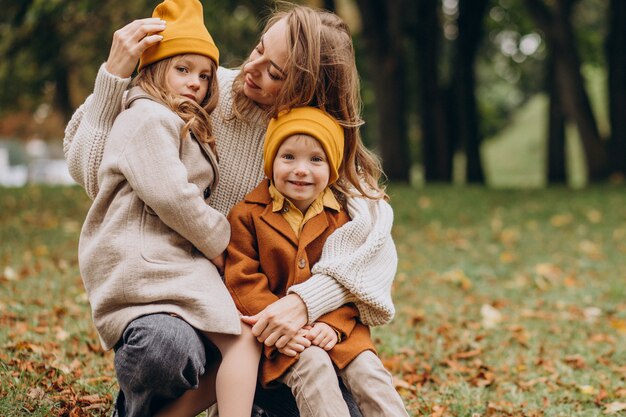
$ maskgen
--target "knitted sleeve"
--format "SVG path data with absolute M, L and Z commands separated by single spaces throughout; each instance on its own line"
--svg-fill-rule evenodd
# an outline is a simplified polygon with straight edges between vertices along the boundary
M 89 197 L 94 199 L 98 191 L 97 173 L 101 163 L 105 145 L 114 121 L 121 110 L 124 93 L 130 83 L 131 78 L 120 78 L 107 72 L 103 63 L 100 68 L 96 78 L 94 91 L 80 107 L 76 110 L 66 128 L 63 144 L 63 148 L 69 171 L 74 180 L 84 187 Z
M 298 294 L 307 306 L 310 323 L 325 313 L 331 311 L 348 302 L 355 302 L 362 322 L 369 326 L 386 324 L 393 318 L 395 311 L 391 296 L 391 287 L 397 268 L 397 253 L 391 235 L 393 212 L 391 206 L 383 200 L 373 200 L 362 198 L 349 198 L 348 207 L 352 220 L 337 230 L 327 239 L 320 259 L 312 268 L 313 276 L 303 283 L 291 287 L 288 292 Z

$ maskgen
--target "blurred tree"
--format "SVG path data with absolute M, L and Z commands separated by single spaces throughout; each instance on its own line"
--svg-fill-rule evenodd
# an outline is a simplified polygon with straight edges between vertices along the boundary
M 489 0 L 470 1 L 466 0 L 452 1 L 442 4 L 437 0 L 421 0 L 411 4 L 406 12 L 409 22 L 408 34 L 416 51 L 418 86 L 418 96 L 422 138 L 424 173 L 426 181 L 452 181 L 453 154 L 460 150 L 467 158 L 465 177 L 467 182 L 484 183 L 484 177 L 480 155 L 482 133 L 479 124 L 476 90 L 476 58 L 483 38 L 485 13 Z M 446 20 L 439 18 L 442 5 Z
M 554 6 L 550 6 L 541 0 L 525 0 L 525 5 L 538 26 L 544 33 L 554 65 L 554 81 L 564 113 L 568 119 L 576 124 L 585 153 L 588 178 L 593 181 L 606 177 L 607 171 L 607 156 L 590 103 L 581 72 L 581 60 L 576 47 L 576 41 L 571 19 L 573 7 L 579 0 L 557 0 L 550 3 Z
M 324 0 L 322 4 L 322 8 L 333 12 L 336 12 L 336 7 L 335 0 Z
M 416 53 L 416 64 L 418 83 L 419 118 L 421 126 L 422 150 L 422 156 L 425 180 L 450 182 L 452 178 L 452 163 L 453 151 L 450 139 L 448 119 L 446 111 L 446 100 L 445 89 L 440 78 L 440 68 L 443 40 L 441 24 L 439 16 L 440 6 L 438 0 L 421 0 L 416 2 L 409 2 L 406 16 L 409 20 L 408 31 Z
M 73 97 L 74 81 L 82 79 L 81 74 L 88 73 L 91 85 L 96 68 L 103 60 L 111 38 L 113 22 L 128 20 L 126 13 L 130 15 L 145 14 L 147 0 L 137 1 L 130 4 L 116 0 L 107 3 L 94 0 L 78 0 L 71 2 L 56 0 L 41 1 L 27 0 L 20 2 L 1 0 L 0 7 L 3 11 L 0 27 L 0 54 L 4 57 L 0 63 L 0 101 L 2 113 L 22 109 L 34 111 L 41 103 L 48 102 L 67 119 L 74 109 Z
M 609 4 L 608 17 L 610 30 L 607 39 L 608 84 L 609 112 L 611 131 L 611 136 L 609 144 L 609 153 L 611 160 L 611 170 L 617 174 L 626 175 L 626 3 L 622 0 L 611 0 Z
M 482 135 L 479 128 L 479 118 L 476 97 L 476 80 L 475 67 L 478 49 L 484 33 L 484 27 L 483 23 L 489 0 L 459 0 L 457 21 L 458 35 L 453 49 L 451 91 L 448 110 L 453 117 L 449 125 L 454 129 L 451 133 L 451 137 L 459 141 L 458 145 L 466 154 L 466 181 L 470 183 L 484 183 L 484 175 L 480 155 L 480 145 L 482 141 Z
M 550 54 L 547 59 L 545 81 L 549 99 L 548 127 L 547 132 L 547 179 L 549 184 L 565 184 L 567 180 L 566 163 L 566 135 L 565 124 L 566 120 L 565 113 L 558 88 L 557 73 L 554 60 L 554 55 Z
M 49 104 L 67 120 L 77 105 L 90 93 L 98 66 L 107 58 L 113 32 L 135 19 L 149 16 L 160 0 L 138 0 L 131 2 L 123 0 L 76 0 L 69 2 L 61 0 L 26 0 L 22 1 L 0 0 L 0 8 L 3 12 L 0 21 L 0 116 L 20 110 L 34 111 L 43 103 Z M 224 0 L 204 3 L 205 21 L 220 48 L 222 63 L 227 66 L 238 66 L 252 49 L 258 37 L 260 27 L 259 22 L 270 13 L 273 1 L 233 0 Z
M 406 8 L 403 0 L 388 1 L 378 0 L 356 0 L 361 13 L 363 29 L 361 34 L 367 46 L 370 78 L 376 98 L 375 105 L 378 123 L 378 135 L 384 171 L 391 181 L 408 181 L 411 163 L 408 141 L 407 122 L 407 101 L 405 75 L 405 24 L 404 15 Z

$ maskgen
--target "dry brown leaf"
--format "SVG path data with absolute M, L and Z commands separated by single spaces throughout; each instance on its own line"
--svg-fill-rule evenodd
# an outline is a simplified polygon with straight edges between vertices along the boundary
M 602 412 L 605 414 L 613 414 L 626 410 L 626 402 L 614 402 L 607 404 L 604 411 Z
M 586 362 L 584 358 L 580 355 L 569 355 L 564 358 L 564 362 L 574 369 L 582 369 L 586 367 Z

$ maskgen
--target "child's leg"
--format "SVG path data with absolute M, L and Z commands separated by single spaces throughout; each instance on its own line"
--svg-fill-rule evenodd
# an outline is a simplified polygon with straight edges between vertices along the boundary
M 393 386 L 391 374 L 386 370 L 376 354 L 370 351 L 365 351 L 357 356 L 347 367 L 338 372 L 347 388 L 353 395 L 364 417 L 376 417 L 380 416 L 395 417 L 408 417 L 407 413 L 401 398 Z
M 217 372 L 216 384 L 217 406 L 220 417 L 249 417 L 251 414 L 256 384 L 261 350 L 261 346 L 253 335 L 249 326 L 242 324 L 242 334 L 238 336 L 213 333 L 205 334 L 218 348 L 222 356 L 221 363 Z
M 349 417 L 350 413 L 341 392 L 337 375 L 332 362 L 326 351 L 316 346 L 310 346 L 301 353 L 299 359 L 285 374 L 281 376 L 280 381 L 290 387 L 296 400 L 301 417 Z
M 194 417 L 216 402 L 215 386 L 216 376 L 218 367 L 217 363 L 214 362 L 206 366 L 212 365 L 210 369 L 205 369 L 205 373 L 199 377 L 198 388 L 186 391 L 184 395 L 169 404 L 158 412 L 154 417 Z

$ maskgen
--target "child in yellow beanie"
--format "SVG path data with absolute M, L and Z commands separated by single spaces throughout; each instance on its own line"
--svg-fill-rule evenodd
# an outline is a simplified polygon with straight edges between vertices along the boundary
M 264 170 L 267 178 L 232 209 L 228 216 L 232 232 L 226 260 L 225 281 L 240 312 L 249 316 L 255 315 L 286 294 L 291 285 L 299 284 L 310 278 L 312 266 L 318 261 L 327 238 L 337 229 L 350 220 L 345 208 L 330 187 L 337 179 L 344 152 L 344 130 L 333 117 L 318 108 L 302 107 L 283 113 L 270 121 L 264 142 Z M 260 369 L 261 383 L 266 386 L 276 380 L 288 385 L 294 394 L 301 416 L 349 417 L 350 413 L 341 393 L 337 376 L 341 378 L 354 397 L 364 417 L 407 416 L 402 400 L 391 383 L 391 376 L 385 369 L 377 355 L 367 327 L 359 321 L 359 313 L 354 304 L 348 303 L 321 317 L 315 322 L 305 327 L 283 348 L 264 346 Z
M 155 8 L 153 16 L 167 22 L 162 41 L 146 50 L 141 57 L 138 74 L 127 96 L 124 111 L 115 119 L 98 174 L 100 189 L 90 209 L 81 232 L 79 252 L 80 269 L 93 312 L 93 318 L 104 349 L 115 348 L 115 367 L 121 384 L 116 406 L 117 416 L 195 416 L 217 399 L 220 417 L 250 417 L 261 348 L 247 326 L 240 323 L 240 316 L 220 276 L 231 229 L 225 216 L 206 203 L 218 181 L 217 158 L 209 115 L 216 105 L 218 97 L 216 77 L 219 52 L 203 21 L 202 4 L 197 0 L 165 0 Z M 168 342 L 173 337 L 185 339 L 200 338 L 206 349 L 195 358 L 200 364 L 167 364 L 168 349 L 182 344 Z M 141 345 L 162 339 L 162 347 L 153 351 L 163 356 L 162 369 L 146 369 L 141 377 L 129 376 L 126 364 L 143 362 Z M 184 369 L 201 365 L 207 372 L 201 377 L 182 375 L 179 387 L 157 381 L 172 369 Z M 207 339 L 220 350 L 222 361 L 215 377 L 205 356 L 209 347 Z M 150 378 L 157 390 L 145 388 L 144 378 Z

